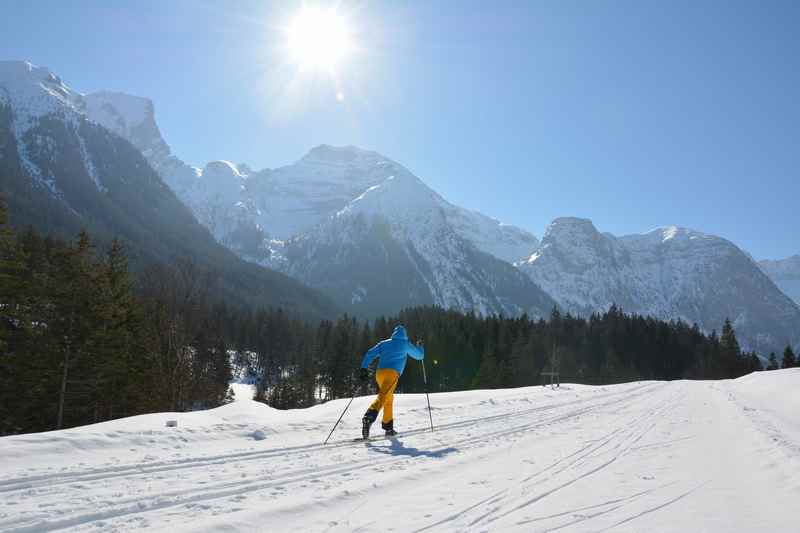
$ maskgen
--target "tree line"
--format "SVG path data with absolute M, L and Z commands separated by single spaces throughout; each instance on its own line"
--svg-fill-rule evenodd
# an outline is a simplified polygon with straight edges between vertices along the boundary
M 428 390 L 439 392 L 472 389 L 487 389 L 539 385 L 549 381 L 542 372 L 558 371 L 561 380 L 589 384 L 609 384 L 637 380 L 708 379 L 735 378 L 764 368 L 756 353 L 742 350 L 730 320 L 723 323 L 720 333 L 705 334 L 697 326 L 678 321 L 667 322 L 643 316 L 626 314 L 615 305 L 607 311 L 583 318 L 561 313 L 556 308 L 547 320 L 522 317 L 483 316 L 429 307 L 407 309 L 392 317 L 381 317 L 370 323 L 347 317 L 313 326 L 289 320 L 274 314 L 240 316 L 236 320 L 241 336 L 231 342 L 240 349 L 253 349 L 259 377 L 258 399 L 280 408 L 306 407 L 325 400 L 372 392 L 374 385 L 358 383 L 355 376 L 364 352 L 378 341 L 388 337 L 396 324 L 404 324 L 416 341 L 425 342 Z M 425 386 L 419 362 L 410 360 L 398 386 L 398 392 L 422 392 Z M 277 349 L 266 347 L 272 339 L 269 330 L 281 331 L 284 336 Z
M 525 386 L 543 384 L 543 372 L 558 371 L 562 381 L 601 384 L 648 379 L 731 379 L 763 368 L 758 355 L 741 349 L 730 321 L 723 323 L 720 333 L 705 334 L 695 325 L 627 314 L 616 306 L 583 319 L 554 309 L 548 319 L 466 314 L 434 307 L 417 307 L 371 321 L 361 321 L 347 315 L 313 324 L 277 308 L 254 308 L 226 303 L 212 295 L 219 276 L 186 258 L 152 266 L 134 280 L 123 246 L 117 240 L 106 250 L 98 250 L 84 231 L 73 242 L 42 236 L 32 229 L 15 233 L 6 225 L 5 212 L 0 205 L 0 435 L 57 429 L 150 412 L 190 410 L 218 406 L 230 400 L 229 384 L 234 368 L 245 368 L 257 383 L 256 399 L 278 408 L 306 407 L 332 399 L 373 392 L 374 382 L 362 383 L 356 377 L 364 352 L 402 322 L 416 341 L 424 342 L 429 391 L 442 391 Z M 410 360 L 398 387 L 399 392 L 420 392 L 425 390 L 419 363 Z M 787 346 L 781 367 L 797 365 L 795 354 Z M 772 353 L 768 369 L 780 366 Z
M 16 234 L 7 227 L 5 210 L 0 205 L 0 435 L 64 428 L 150 412 L 178 411 L 219 405 L 225 401 L 231 369 L 221 325 L 215 318 L 208 292 L 212 279 L 189 261 L 180 261 L 170 266 L 152 266 L 135 286 L 122 245 L 115 240 L 106 251 L 98 251 L 84 231 L 73 243 L 41 235 L 31 228 Z

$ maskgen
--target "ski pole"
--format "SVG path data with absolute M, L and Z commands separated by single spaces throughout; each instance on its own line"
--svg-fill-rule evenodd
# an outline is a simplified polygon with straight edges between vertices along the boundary
M 426 373 L 425 368 L 424 360 L 425 359 L 421 360 L 422 365 L 423 379 L 424 383 L 427 402 L 429 412 L 430 424 L 432 433 L 434 431 L 433 427 L 431 410 L 428 390 Z
M 344 410 L 337 421 L 334 425 L 330 432 L 328 436 L 323 443 L 325 446 L 332 435 L 338 425 L 349 408 L 356 395 L 355 391 L 354 393 Z

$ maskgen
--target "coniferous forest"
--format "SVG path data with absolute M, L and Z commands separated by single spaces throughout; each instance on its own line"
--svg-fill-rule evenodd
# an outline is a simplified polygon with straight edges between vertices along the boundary
M 396 323 L 405 324 L 413 340 L 425 343 L 429 391 L 528 386 L 550 382 L 541 373 L 551 371 L 554 360 L 562 381 L 596 384 L 655 379 L 729 379 L 763 368 L 757 354 L 742 351 L 729 321 L 707 336 L 695 326 L 627 314 L 613 305 L 606 313 L 580 318 L 554 310 L 548 319 L 488 317 L 428 307 L 414 308 L 368 322 L 345 316 L 311 325 L 279 309 L 256 309 L 221 301 L 212 295 L 217 276 L 188 259 L 153 266 L 135 277 L 129 269 L 124 248 L 118 241 L 99 249 L 85 231 L 70 242 L 40 235 L 31 228 L 14 233 L 6 224 L 5 211 L 0 208 L 0 435 L 64 428 L 149 412 L 190 410 L 218 406 L 229 400 L 228 386 L 234 369 L 246 369 L 257 382 L 257 399 L 278 408 L 305 407 L 332 399 L 374 392 L 374 383 L 361 383 L 356 376 L 363 353 L 379 340 L 388 337 Z M 397 391 L 421 393 L 424 389 L 420 364 L 410 360 Z M 782 366 L 797 364 L 788 348 Z

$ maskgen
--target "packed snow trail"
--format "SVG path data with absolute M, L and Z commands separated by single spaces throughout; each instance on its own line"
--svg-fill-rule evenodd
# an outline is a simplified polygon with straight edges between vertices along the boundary
M 430 432 L 425 395 L 397 395 L 395 419 L 402 434 L 397 439 L 356 443 L 351 440 L 360 434 L 360 416 L 372 398 L 357 398 L 327 446 L 321 444 L 347 399 L 304 410 L 278 411 L 247 399 L 206 412 L 151 414 L 71 430 L 0 438 L 0 531 L 128 531 L 141 529 L 171 531 L 635 531 L 798 531 L 796 509 L 800 487 L 800 369 L 759 373 L 728 382 L 643 382 L 601 387 L 571 385 L 431 395 L 436 432 Z M 178 428 L 164 427 L 168 419 L 178 419 Z

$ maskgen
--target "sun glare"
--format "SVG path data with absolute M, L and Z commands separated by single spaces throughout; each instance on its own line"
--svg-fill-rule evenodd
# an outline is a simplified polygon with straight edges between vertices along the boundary
M 324 70 L 334 70 L 349 53 L 352 47 L 350 35 L 345 18 L 333 9 L 311 8 L 304 8 L 292 21 L 288 29 L 288 48 L 292 61 L 304 69 Z

